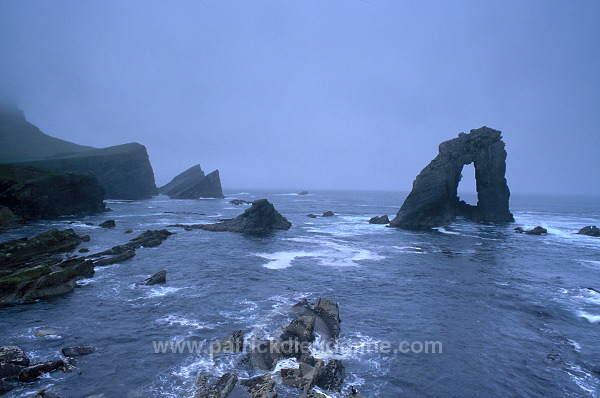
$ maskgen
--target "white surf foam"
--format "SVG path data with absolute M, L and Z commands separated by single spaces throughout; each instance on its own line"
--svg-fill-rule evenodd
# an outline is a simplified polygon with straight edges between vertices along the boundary
M 160 318 L 155 321 L 156 324 L 161 325 L 176 326 L 191 327 L 197 329 L 212 329 L 217 325 L 206 323 L 201 322 L 194 320 L 175 314 L 171 314 L 164 317 Z
M 436 230 L 437 230 L 442 233 L 446 234 L 455 235 L 462 235 L 458 232 L 450 231 L 447 230 L 443 227 L 435 227 L 437 228 L 432 228 Z
M 600 315 L 596 315 L 588 313 L 583 311 L 579 311 L 577 315 L 583 318 L 584 318 L 591 323 L 597 324 L 595 323 L 600 323 Z

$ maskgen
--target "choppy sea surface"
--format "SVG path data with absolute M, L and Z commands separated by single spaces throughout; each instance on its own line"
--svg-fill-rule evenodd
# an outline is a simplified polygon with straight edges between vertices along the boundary
M 71 228 L 92 238 L 81 246 L 97 251 L 121 244 L 147 229 L 162 229 L 174 223 L 206 223 L 239 215 L 247 206 L 230 205 L 229 200 L 266 198 L 294 224 L 290 230 L 259 238 L 233 233 L 167 228 L 177 233 L 155 248 L 140 248 L 132 260 L 96 269 L 95 277 L 81 281 L 81 287 L 65 297 L 0 309 L 0 345 L 19 345 L 35 360 L 59 358 L 62 346 L 93 345 L 99 352 L 79 358 L 75 373 L 55 372 L 5 395 L 9 397 L 23 397 L 45 387 L 66 398 L 102 394 L 106 397 L 189 397 L 196 374 L 207 371 L 216 374 L 231 370 L 248 375 L 235 366 L 236 358 L 213 358 L 205 353 L 155 353 L 156 341 L 209 341 L 241 328 L 255 338 L 276 337 L 290 318 L 286 308 L 303 298 L 327 297 L 339 303 L 342 318 L 340 344 L 347 349 L 316 354 L 342 359 L 346 367 L 346 390 L 353 384 L 365 397 L 598 397 L 600 393 L 600 294 L 589 287 L 600 291 L 600 239 L 573 234 L 585 225 L 600 225 L 600 198 L 511 196 L 511 208 L 517 222 L 506 225 L 472 223 L 460 219 L 448 227 L 422 232 L 397 230 L 367 223 L 371 216 L 396 213 L 406 194 L 390 192 L 317 192 L 304 196 L 283 192 L 231 192 L 225 200 L 170 200 L 163 195 L 146 201 L 108 201 L 113 211 L 102 215 L 41 222 L 0 235 L 0 240 L 33 235 L 51 228 Z M 167 285 L 143 286 L 138 283 L 161 269 L 168 269 Z M 534 227 L 539 224 L 549 229 L 547 237 L 513 233 L 514 226 Z M 442 353 L 419 352 L 419 343 L 441 342 Z M 43 326 L 58 329 L 58 336 L 34 337 L 35 330 Z M 329 210 L 335 211 L 335 217 L 310 219 L 305 215 Z M 96 224 L 109 218 L 117 220 L 115 229 L 102 229 Z M 282 398 L 299 396 L 300 390 L 280 390 Z M 391 350 L 369 349 L 390 343 Z

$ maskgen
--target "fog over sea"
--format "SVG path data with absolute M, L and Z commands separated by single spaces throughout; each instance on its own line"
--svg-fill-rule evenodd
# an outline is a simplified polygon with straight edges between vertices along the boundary
M 253 375 L 236 365 L 241 357 L 232 355 L 213 358 L 205 353 L 155 353 L 154 341 L 208 341 L 242 328 L 250 339 L 276 337 L 292 318 L 286 309 L 303 298 L 325 297 L 338 302 L 342 321 L 338 352 L 315 350 L 315 356 L 343 359 L 347 374 L 343 394 L 327 393 L 332 397 L 343 397 L 353 385 L 366 397 L 517 397 L 599 397 L 600 387 L 600 249 L 598 238 L 574 234 L 581 227 L 599 222 L 600 201 L 594 197 L 511 196 L 511 209 L 517 222 L 503 225 L 468 222 L 460 219 L 446 227 L 428 231 L 406 231 L 367 223 L 372 216 L 396 213 L 407 193 L 354 191 L 313 191 L 309 195 L 283 192 L 225 192 L 227 199 L 171 200 L 161 195 L 145 201 L 106 201 L 112 212 L 100 215 L 37 222 L 2 234 L 4 239 L 29 237 L 52 228 L 72 228 L 78 233 L 91 235 L 91 241 L 80 245 L 96 252 L 121 244 L 145 230 L 166 228 L 176 233 L 156 248 L 140 248 L 132 260 L 96 269 L 94 277 L 80 281 L 81 287 L 68 295 L 43 302 L 0 308 L 2 344 L 20 345 L 34 361 L 56 358 L 64 346 L 87 345 L 98 347 L 98 353 L 78 358 L 77 371 L 71 373 L 53 372 L 33 383 L 21 385 L 5 397 L 24 397 L 48 385 L 63 398 L 101 394 L 105 397 L 190 397 L 195 376 L 205 371 L 218 375 L 230 370 L 242 377 Z M 208 223 L 239 215 L 248 205 L 235 206 L 228 202 L 234 198 L 249 200 L 267 198 L 293 225 L 291 229 L 260 237 L 227 232 L 189 231 L 167 225 Z M 140 286 L 147 277 L 163 269 L 169 270 L 166 285 Z M 547 236 L 516 234 L 513 227 L 547 227 Z M 35 337 L 34 331 L 42 326 L 58 329 L 59 336 Z M 441 353 L 418 351 L 427 342 L 441 342 Z M 297 397 L 300 390 L 277 386 L 280 397 Z M 106 229 L 96 226 L 108 218 L 116 220 L 116 228 Z M 306 216 L 332 210 L 336 216 L 312 219 Z M 364 349 L 388 343 L 390 352 Z M 133 235 L 122 234 L 132 228 Z

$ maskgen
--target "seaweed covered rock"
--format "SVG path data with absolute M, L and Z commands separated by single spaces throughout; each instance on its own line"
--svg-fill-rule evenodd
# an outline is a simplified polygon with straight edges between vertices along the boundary
M 220 223 L 203 225 L 201 228 L 209 231 L 222 231 L 239 232 L 253 234 L 262 234 L 277 230 L 288 230 L 292 224 L 276 210 L 272 204 L 266 199 L 260 199 L 253 202 L 251 207 L 245 210 L 243 214 L 231 220 L 224 221 Z
M 459 215 L 472 220 L 490 222 L 511 222 L 515 220 L 509 210 L 509 200 L 510 192 L 505 177 L 507 155 L 500 131 L 486 127 L 482 127 L 467 134 L 462 133 L 456 138 L 439 144 L 439 154 L 422 170 L 413 183 L 413 188 L 401 207 L 395 218 L 391 221 L 390 226 L 409 229 L 424 229 L 446 225 Z M 477 206 L 468 205 L 457 196 L 457 191 L 462 175 L 463 166 L 474 163 L 478 201 Z

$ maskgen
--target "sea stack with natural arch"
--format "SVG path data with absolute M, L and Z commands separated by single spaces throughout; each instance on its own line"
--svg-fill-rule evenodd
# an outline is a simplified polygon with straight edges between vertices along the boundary
M 501 132 L 484 126 L 478 129 L 471 130 L 469 134 L 460 133 L 458 137 L 441 143 L 439 147 L 439 154 L 422 170 L 413 183 L 413 188 L 401 207 L 395 218 L 391 221 L 390 226 L 408 229 L 423 229 L 446 225 L 453 221 L 459 215 L 474 221 L 497 222 L 512 222 L 514 219 L 509 209 L 509 199 L 510 193 L 505 176 L 507 155 Z M 476 206 L 469 205 L 459 199 L 457 192 L 463 166 L 474 163 L 478 201 Z

